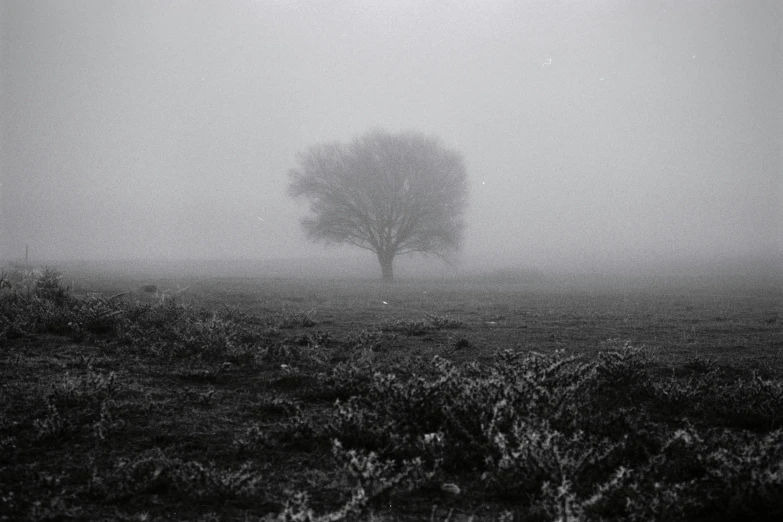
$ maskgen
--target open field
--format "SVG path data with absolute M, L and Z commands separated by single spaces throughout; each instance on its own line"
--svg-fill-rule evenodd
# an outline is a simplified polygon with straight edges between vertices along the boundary
M 422 280 L 386 286 L 370 281 L 179 277 L 66 272 L 61 280 L 51 274 L 5 274 L 0 287 L 0 520 L 470 520 L 691 520 L 776 519 L 783 514 L 783 293 L 780 288 L 741 286 L 600 288 Z
M 183 303 L 219 310 L 226 306 L 257 314 L 274 313 L 283 310 L 308 311 L 318 323 L 317 329 L 340 335 L 372 328 L 384 322 L 424 320 L 427 314 L 451 315 L 465 325 L 458 330 L 409 337 L 396 348 L 412 353 L 440 354 L 458 337 L 470 342 L 471 347 L 458 355 L 466 360 L 479 360 L 503 349 L 547 351 L 564 349 L 574 353 L 595 354 L 605 340 L 617 339 L 648 348 L 662 365 L 679 364 L 694 356 L 708 357 L 723 365 L 783 373 L 783 286 L 741 283 L 674 285 L 632 285 L 628 286 L 497 283 L 420 280 L 398 282 L 391 286 L 371 280 L 222 277 L 165 277 L 107 274 L 100 277 L 77 272 L 64 278 L 80 294 L 98 292 L 108 296 L 128 292 L 130 297 L 150 300 L 172 297 Z M 155 292 L 143 292 L 143 285 L 155 285 Z

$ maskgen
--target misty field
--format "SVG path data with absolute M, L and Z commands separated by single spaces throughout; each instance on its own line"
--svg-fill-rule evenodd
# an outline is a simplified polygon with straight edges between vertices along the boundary
M 608 288 L 451 281 L 407 281 L 390 286 L 374 282 L 243 278 L 180 278 L 9 270 L 0 280 L 0 520 L 563 520 L 777 520 L 783 513 L 783 292 L 779 287 L 717 286 Z

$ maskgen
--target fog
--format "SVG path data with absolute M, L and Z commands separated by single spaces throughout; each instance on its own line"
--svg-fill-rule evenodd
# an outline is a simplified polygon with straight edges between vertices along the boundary
M 380 270 L 371 254 L 344 247 L 327 247 L 307 241 L 298 223 L 308 206 L 286 196 L 287 172 L 296 165 L 296 153 L 317 142 L 348 141 L 372 128 L 432 134 L 463 154 L 471 185 L 462 257 L 451 267 L 431 259 L 422 264 L 400 263 L 432 273 L 516 267 L 528 270 L 620 274 L 698 266 L 779 267 L 783 254 L 783 4 L 776 1 L 395 1 L 166 1 L 9 1 L 0 2 L 1 183 L 0 259 L 19 260 L 29 244 L 30 261 L 51 262 L 144 259 L 161 261 L 318 259 L 326 265 L 365 266 L 370 274 Z

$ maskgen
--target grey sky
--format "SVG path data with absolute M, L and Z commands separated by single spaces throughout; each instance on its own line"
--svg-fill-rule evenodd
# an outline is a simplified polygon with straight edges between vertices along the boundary
M 2 209 L 1 258 L 20 257 L 26 243 L 42 259 L 341 257 L 353 252 L 307 243 L 297 223 L 307 207 L 286 197 L 287 170 L 295 165 L 295 153 L 316 142 L 350 139 L 373 127 L 431 133 L 464 154 L 472 188 L 464 255 L 468 263 L 488 258 L 539 267 L 624 269 L 634 265 L 783 253 L 783 92 L 783 7 L 776 1 L 465 1 L 133 1 L 1 1 Z

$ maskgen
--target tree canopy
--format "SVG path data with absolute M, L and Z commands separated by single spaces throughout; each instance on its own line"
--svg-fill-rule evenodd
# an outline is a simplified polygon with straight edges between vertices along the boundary
M 289 172 L 289 194 L 294 197 L 303 197 L 309 200 L 311 214 L 301 221 L 308 238 L 318 241 L 349 244 L 375 253 L 381 265 L 383 280 L 393 280 L 393 259 L 398 255 L 417 253 L 444 256 L 460 249 L 465 224 L 463 218 L 467 203 L 467 175 L 461 154 L 442 145 L 438 139 L 411 132 L 395 134 L 375 129 L 346 144 L 338 142 L 313 146 L 298 155 L 298 167 Z

